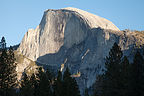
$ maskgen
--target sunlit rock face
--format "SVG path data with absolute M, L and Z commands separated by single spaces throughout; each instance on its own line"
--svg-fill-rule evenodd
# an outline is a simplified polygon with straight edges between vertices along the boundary
M 49 53 L 57 53 L 61 46 L 68 48 L 75 44 L 79 44 L 81 42 L 87 37 L 87 33 L 89 29 L 94 28 L 98 28 L 98 27 L 106 29 L 120 30 L 118 28 L 109 21 L 105 19 L 100 17 L 81 10 L 80 9 L 72 8 L 63 8 L 65 9 L 55 10 L 50 9 L 45 11 L 42 19 L 40 24 L 39 24 L 35 30 L 33 29 L 29 29 L 27 33 L 26 33 L 18 50 L 31 59 L 35 61 L 40 56 L 42 56 Z
M 109 51 L 114 43 L 115 42 L 117 42 L 121 47 L 124 53 L 124 55 L 128 56 L 130 59 L 132 56 L 132 51 L 136 44 L 142 45 L 144 40 L 142 36 L 137 36 L 137 34 L 133 32 L 129 32 L 121 31 L 111 22 L 105 19 L 87 12 L 74 8 L 64 8 L 62 9 L 56 10 L 50 9 L 45 11 L 42 19 L 40 23 L 37 27 L 36 29 L 30 29 L 25 35 L 18 49 L 18 51 L 28 58 L 32 60 L 45 67 L 48 67 L 56 70 L 58 69 L 65 70 L 65 69 L 67 65 L 70 69 L 71 73 L 76 75 L 72 75 L 78 78 L 76 78 L 82 93 L 85 87 L 91 87 L 95 80 L 96 79 L 96 75 L 101 73 L 101 69 L 104 67 L 105 57 L 108 56 Z M 64 68 L 60 68 L 62 63 Z M 75 74 L 78 73 L 78 75 Z
M 119 31 L 119 29 L 111 22 L 104 18 L 98 16 L 90 13 L 76 8 L 68 7 L 69 8 L 64 8 L 62 9 L 73 11 L 81 17 L 82 17 L 85 22 L 87 22 L 91 29 L 92 28 L 98 28 L 99 27 L 103 29 L 109 29 L 117 31 Z

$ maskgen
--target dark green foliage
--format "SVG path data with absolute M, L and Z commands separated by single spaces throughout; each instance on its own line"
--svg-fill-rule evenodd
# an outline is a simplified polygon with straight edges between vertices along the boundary
M 38 69 L 38 74 L 36 74 L 37 80 L 38 78 L 37 82 L 38 82 L 36 90 L 37 92 L 36 96 L 51 96 L 52 94 L 50 87 L 50 81 L 47 76 L 45 72 L 44 73 L 41 67 Z
M 103 96 L 113 96 L 114 94 L 118 96 L 119 94 L 120 80 L 121 82 L 120 77 L 121 72 L 120 69 L 121 65 L 120 67 L 121 61 L 122 55 L 123 55 L 120 47 L 115 43 L 114 44 L 112 48 L 109 53 L 109 55 L 110 56 L 106 57 L 106 61 L 105 66 L 106 70 L 104 75 L 103 78 L 103 87 L 102 85 L 103 93 L 102 91 Z
M 47 74 L 43 70 L 40 66 L 40 68 L 38 68 L 38 74 L 37 72 L 36 77 L 33 73 L 31 77 L 29 77 L 24 73 L 23 79 L 21 83 L 20 94 L 20 96 L 52 96 L 52 94 L 50 86 L 50 81 L 48 77 L 48 71 Z
M 88 92 L 88 88 L 85 88 L 84 96 L 89 96 Z
M 63 96 L 80 96 L 80 92 L 76 81 L 74 78 L 72 78 L 68 68 L 67 66 L 65 73 L 64 71 L 63 82 L 63 88 L 64 92 Z
M 17 76 L 16 67 L 17 65 L 15 61 L 16 60 L 14 54 L 13 49 L 11 46 L 8 52 L 8 58 L 9 62 L 8 69 L 10 71 L 7 72 L 9 75 L 8 79 L 9 85 L 11 88 L 16 88 L 17 84 Z
M 64 73 L 64 76 L 62 76 L 62 74 L 59 70 L 58 75 L 56 80 L 51 79 L 53 78 L 53 77 L 49 71 L 44 72 L 44 70 L 40 67 L 39 69 L 38 67 L 38 72 L 35 77 L 34 73 L 31 77 L 28 77 L 24 72 L 23 80 L 22 78 L 21 86 L 19 94 L 21 96 L 80 96 L 80 91 L 79 91 L 77 83 L 75 79 L 71 77 L 68 67 Z M 51 89 L 53 88 L 53 90 Z M 52 86 L 53 84 L 53 87 Z
M 1 41 L 1 45 L 0 46 L 1 46 L 0 59 L 0 94 L 2 94 L 4 96 L 13 96 L 11 95 L 15 93 L 15 91 L 17 81 L 17 77 L 16 66 L 14 54 L 12 47 L 11 46 L 9 50 L 6 49 L 6 44 L 4 36 Z
M 0 94 L 4 95 L 5 96 L 4 94 L 6 94 L 8 90 L 8 84 L 7 79 L 8 81 L 8 75 L 10 74 L 7 74 L 8 68 L 8 55 L 6 51 L 7 50 L 3 50 L 0 58 Z
M 47 69 L 46 72 L 47 79 L 51 82 L 49 83 L 52 83 L 52 81 L 54 78 L 53 73 Z
M 20 95 L 21 96 L 35 96 L 33 95 L 34 93 L 33 86 L 31 81 L 30 78 L 31 77 L 28 77 L 26 73 L 23 73 L 23 77 L 21 82 L 20 93 L 19 91 Z
M 1 50 L 6 49 L 6 41 L 4 37 L 2 37 L 0 44 L 0 48 Z
M 115 43 L 114 44 L 112 48 L 109 53 L 109 55 L 110 56 L 106 57 L 105 68 L 106 68 L 104 74 L 101 75 L 97 77 L 97 79 L 94 92 L 94 96 L 116 96 L 114 95 L 119 96 L 128 96 L 129 92 L 130 94 L 130 89 L 128 88 L 130 88 L 129 84 L 130 86 L 129 80 L 130 82 L 130 65 L 128 60 L 126 56 L 124 56 L 123 60 L 122 58 L 123 54 L 120 47 Z
M 41 66 L 39 69 L 38 67 L 38 72 L 35 76 L 33 73 L 31 77 L 30 77 L 25 73 L 23 73 L 23 78 L 22 76 L 21 84 L 18 95 L 21 96 L 51 96 L 53 95 L 52 92 L 53 91 L 53 92 L 55 96 L 80 96 L 80 94 L 76 80 L 73 78 L 72 78 L 68 68 L 66 70 L 63 77 L 65 78 L 62 78 L 62 75 L 60 71 L 58 74 L 57 80 L 55 80 L 55 83 L 53 77 L 51 73 L 50 73 L 48 69 L 45 73 Z M 14 54 L 12 47 L 10 47 L 8 51 L 6 48 L 6 45 L 5 38 L 3 37 L 0 43 L 0 95 L 5 96 L 16 96 L 16 91 L 15 91 L 17 84 L 17 79 L 16 66 Z M 53 90 L 52 90 L 53 81 L 54 83 L 54 88 Z
M 61 71 L 58 72 L 57 80 L 55 80 L 54 87 L 54 96 L 80 96 L 80 92 L 76 81 L 74 78 L 72 78 L 68 68 L 66 68 L 66 72 L 65 70 L 63 77 Z
M 32 96 L 36 96 L 37 90 L 36 91 L 38 84 L 35 74 L 32 74 L 31 78 L 30 76 L 31 89 Z
M 123 59 L 121 59 L 122 57 L 122 53 L 118 45 L 114 44 L 114 45 L 110 51 L 109 55 L 110 56 L 106 58 L 105 68 L 106 66 L 105 72 L 104 74 L 99 76 L 99 79 L 98 77 L 95 85 L 96 85 L 94 92 L 94 96 L 144 96 L 144 60 L 141 54 L 137 51 L 135 55 L 134 60 L 132 64 L 129 64 L 129 62 L 126 56 L 123 57 Z
M 131 82 L 130 73 L 131 75 L 130 71 L 130 67 L 131 67 L 128 60 L 126 56 L 125 55 L 122 61 L 120 70 L 121 70 L 120 80 L 120 84 L 119 88 L 120 86 L 119 92 L 120 96 L 129 96 L 130 92 L 130 80 Z
M 55 80 L 54 85 L 54 96 L 63 96 L 63 90 L 64 92 L 63 87 L 62 74 L 60 70 L 58 73 L 57 80 Z
M 94 92 L 93 96 L 102 96 L 102 95 L 103 89 L 102 91 L 103 86 L 103 82 L 104 78 L 103 80 L 104 76 L 105 75 L 98 75 L 95 82 L 93 88 L 94 86 L 93 94 Z
M 75 79 L 73 77 L 72 79 L 71 85 L 72 87 L 72 95 L 70 96 L 80 96 L 79 86 L 78 85 Z
M 144 60 L 140 53 L 140 52 L 137 51 L 135 55 L 134 60 L 131 67 L 131 78 L 130 82 L 131 84 L 130 83 L 131 92 L 131 96 L 144 96 Z

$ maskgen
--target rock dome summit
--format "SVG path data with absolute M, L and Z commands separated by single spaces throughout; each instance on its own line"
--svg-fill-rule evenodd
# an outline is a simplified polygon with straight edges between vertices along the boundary
M 67 7 L 69 8 L 57 9 L 59 10 L 50 9 L 46 10 L 39 25 L 35 28 L 37 29 L 30 29 L 25 35 L 20 45 L 19 50 L 21 52 L 28 57 L 33 60 L 36 61 L 36 59 L 40 56 L 42 56 L 49 53 L 53 53 L 58 52 L 58 51 L 62 45 L 68 48 L 75 44 L 78 44 L 84 40 L 88 35 L 89 31 L 95 28 L 109 29 L 117 31 L 119 31 L 119 29 L 111 22 L 105 19 L 95 15 L 79 9 L 75 8 Z
M 69 7 L 65 8 L 62 9 L 73 11 L 77 14 L 82 18 L 84 19 L 82 20 L 85 20 L 90 27 L 91 28 L 98 28 L 99 27 L 103 29 L 109 29 L 117 31 L 119 31 L 119 29 L 110 21 L 104 18 L 98 16 L 90 13 L 82 10 L 80 9 Z

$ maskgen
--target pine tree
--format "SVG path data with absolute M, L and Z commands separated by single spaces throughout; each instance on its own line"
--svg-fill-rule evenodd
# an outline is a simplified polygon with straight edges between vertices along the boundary
M 104 80 L 104 76 L 106 75 L 102 74 L 100 76 L 99 74 L 96 78 L 96 80 L 93 86 L 94 90 L 93 91 L 93 96 L 102 96 L 103 88 L 104 84 L 103 86 L 104 81 L 102 80 Z
M 33 94 L 32 82 L 30 81 L 30 77 L 28 77 L 26 73 L 23 73 L 23 77 L 21 82 L 20 93 L 19 91 L 20 95 L 21 96 L 35 96 L 33 95 L 34 93 Z
M 0 94 L 2 94 L 2 96 L 5 96 L 6 95 L 6 91 L 8 91 L 8 80 L 7 82 L 8 77 L 7 79 L 8 75 L 7 73 L 8 71 L 7 67 L 8 68 L 7 64 L 8 66 L 8 55 L 6 49 L 3 49 L 0 57 Z
M 36 96 L 50 96 L 52 92 L 51 91 L 50 86 L 50 82 L 45 72 L 44 73 L 41 67 L 39 68 L 38 69 L 38 74 L 36 74 L 38 81 L 37 92 Z
M 85 88 L 84 95 L 85 96 L 89 96 L 88 92 L 88 88 Z
M 49 81 L 51 82 L 54 77 L 53 77 L 51 72 L 47 69 L 46 71 L 46 75 Z
M 0 49 L 3 49 L 1 50 L 6 49 L 6 42 L 5 37 L 2 37 L 0 44 Z
M 131 81 L 130 74 L 131 74 L 130 71 L 130 66 L 129 61 L 125 55 L 122 61 L 120 70 L 121 70 L 120 80 L 120 84 L 119 88 L 120 86 L 119 92 L 120 96 L 129 96 L 130 92 L 130 79 Z
M 134 57 L 134 60 L 132 64 L 129 64 L 129 62 L 126 56 L 122 59 L 122 53 L 118 45 L 114 44 L 114 45 L 110 51 L 109 55 L 110 56 L 106 58 L 105 68 L 105 73 L 102 75 L 99 76 L 103 79 L 98 80 L 98 83 L 96 84 L 100 84 L 100 86 L 97 85 L 98 89 L 95 89 L 95 91 L 94 96 L 144 96 L 144 64 L 144 60 L 140 52 L 137 51 Z M 102 89 L 101 90 L 101 84 L 102 85 Z M 98 90 L 99 88 L 100 90 Z
M 65 73 L 64 71 L 63 81 L 63 85 L 64 89 L 63 87 L 64 92 L 63 96 L 80 96 L 80 92 L 76 81 L 74 78 L 72 78 L 68 68 L 67 66 Z
M 64 71 L 63 82 L 63 90 L 65 90 L 63 94 L 65 96 L 72 96 L 72 94 L 73 90 L 71 84 L 72 86 L 71 81 L 72 83 L 72 78 L 68 68 L 67 66 L 65 73 Z
M 131 90 L 131 94 L 129 95 L 134 96 L 143 96 L 144 94 L 144 60 L 141 54 L 139 54 L 141 53 L 137 51 L 135 55 L 134 60 L 131 66 L 131 80 L 130 81 L 131 85 L 130 83 L 131 87 L 130 85 Z
M 16 69 L 17 63 L 14 61 L 16 60 L 14 55 L 14 51 L 12 47 L 10 45 L 10 48 L 8 52 L 8 62 L 9 60 L 8 64 L 9 62 L 8 68 L 9 72 L 8 70 L 9 77 L 8 80 L 10 88 L 12 89 L 16 88 L 17 84 L 17 74 Z
M 63 87 L 62 74 L 60 70 L 58 73 L 57 80 L 55 80 L 54 85 L 54 89 L 53 87 L 54 91 L 54 96 L 63 96 L 63 91 L 64 93 Z
M 107 58 L 106 56 L 105 69 L 106 67 L 105 72 L 103 76 L 102 95 L 105 96 L 115 96 L 113 95 L 119 96 L 120 79 L 120 69 L 121 59 L 123 55 L 120 47 L 115 43 L 114 44 L 112 48 L 109 53 L 109 55 Z
M 73 95 L 71 96 L 80 96 L 80 92 L 79 87 L 76 80 L 74 79 L 76 78 L 72 78 L 72 82 L 70 83 L 72 83 Z
M 32 92 L 30 93 L 34 93 L 31 95 L 36 96 L 37 96 L 36 93 L 37 95 L 38 82 L 36 77 L 34 73 L 33 73 L 30 78 L 31 86 L 31 90 Z
M 2 37 L 1 44 L 1 48 L 2 52 L 1 50 L 0 63 L 0 86 L 1 94 L 3 94 L 3 96 L 12 96 L 12 94 L 15 94 L 16 82 L 17 84 L 16 80 L 17 82 L 17 77 L 16 66 L 14 54 L 12 47 L 11 46 L 9 50 L 6 49 L 6 42 L 4 37 Z

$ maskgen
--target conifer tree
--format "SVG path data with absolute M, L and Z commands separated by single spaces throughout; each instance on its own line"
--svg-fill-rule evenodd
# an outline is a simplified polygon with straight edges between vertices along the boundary
M 55 80 L 54 85 L 54 96 L 63 96 L 64 93 L 62 92 L 64 92 L 63 87 L 62 74 L 60 70 L 58 73 L 57 80 Z
M 0 58 L 0 94 L 3 94 L 1 95 L 5 96 L 8 90 L 8 81 L 7 83 L 8 76 L 7 71 L 8 73 L 8 55 L 6 49 L 2 49 L 2 52 Z
M 72 79 L 71 75 L 67 66 L 65 73 L 64 71 L 63 82 L 63 88 L 64 86 L 63 90 L 65 90 L 63 95 L 66 96 L 71 96 L 73 91 L 72 86 L 71 87 L 72 83 L 71 85 Z
M 114 45 L 110 51 L 109 55 L 110 56 L 106 58 L 105 68 L 105 73 L 102 75 L 100 75 L 101 80 L 97 83 L 102 85 L 102 89 L 98 86 L 96 86 L 100 88 L 96 89 L 95 88 L 96 93 L 95 91 L 94 96 L 144 96 L 144 64 L 144 60 L 140 52 L 138 50 L 136 53 L 134 57 L 133 63 L 131 64 L 129 64 L 129 62 L 126 56 L 122 59 L 122 53 L 118 45 L 114 44 Z M 98 90 L 99 89 L 101 89 L 102 90 Z M 101 94 L 96 94 L 99 93 Z
M 9 50 L 6 49 L 6 42 L 4 37 L 2 37 L 1 44 L 1 49 L 0 64 L 0 86 L 1 94 L 3 94 L 3 96 L 13 96 L 11 95 L 15 93 L 15 92 L 17 77 L 16 66 L 14 54 L 12 47 L 11 46 Z
M 85 96 L 89 96 L 88 92 L 88 88 L 85 88 L 84 95 Z
M 33 95 L 33 96 L 37 96 L 36 93 L 37 95 L 38 82 L 36 77 L 34 73 L 33 73 L 30 78 L 31 86 L 32 91 Z
M 121 70 L 120 80 L 120 84 L 119 88 L 120 86 L 119 92 L 120 96 L 129 96 L 130 92 L 130 79 L 131 81 L 130 74 L 131 74 L 130 71 L 130 66 L 129 61 L 125 55 L 122 61 L 120 70 Z
M 131 87 L 130 85 L 131 90 L 131 94 L 129 95 L 134 96 L 144 96 L 144 60 L 141 54 L 139 54 L 141 53 L 137 51 L 135 55 L 134 60 L 131 66 L 131 79 L 130 81 L 131 85 L 130 83 Z
M 115 96 L 113 95 L 119 96 L 120 79 L 120 69 L 121 65 L 119 64 L 121 64 L 121 60 L 122 56 L 123 55 L 120 47 L 115 43 L 114 44 L 112 48 L 109 53 L 109 55 L 110 56 L 106 57 L 105 68 L 106 68 L 105 72 L 103 76 L 102 95 L 105 96 Z
M 28 77 L 26 73 L 23 73 L 23 77 L 21 82 L 20 93 L 19 91 L 20 95 L 21 96 L 35 96 L 33 95 L 34 93 L 33 94 L 32 82 L 30 81 L 30 77 Z
M 44 73 L 41 67 L 39 68 L 38 69 L 38 74 L 36 74 L 38 81 L 37 92 L 36 96 L 50 96 L 52 92 L 51 91 L 50 86 L 50 82 L 45 72 Z
M 1 50 L 6 49 L 6 42 L 5 37 L 2 37 L 0 44 L 0 49 L 3 49 Z
M 64 89 L 63 87 L 64 92 L 63 96 L 80 96 L 80 92 L 76 81 L 74 78 L 72 78 L 68 68 L 67 66 L 65 73 L 64 71 L 63 81 L 63 85 Z
M 93 91 L 93 96 L 102 96 L 103 89 L 104 85 L 103 86 L 104 82 L 103 79 L 104 81 L 104 76 L 106 75 L 102 74 L 102 75 L 98 75 L 96 78 L 96 80 L 93 86 L 94 90 Z
M 9 77 L 8 80 L 10 88 L 12 88 L 12 89 L 16 87 L 17 85 L 17 76 L 16 67 L 17 65 L 15 61 L 16 60 L 14 55 L 14 51 L 12 47 L 10 45 L 10 48 L 8 52 L 8 62 L 9 60 L 8 64 L 9 62 L 8 68 L 9 72 L 8 70 Z
M 49 81 L 52 82 L 52 79 L 54 79 L 54 77 L 52 73 L 52 72 L 49 71 L 49 69 L 46 70 L 46 75 Z
M 76 78 L 72 78 L 72 82 L 71 83 L 73 91 L 73 94 L 70 96 L 80 96 L 80 92 L 79 87 L 76 80 L 74 79 Z

